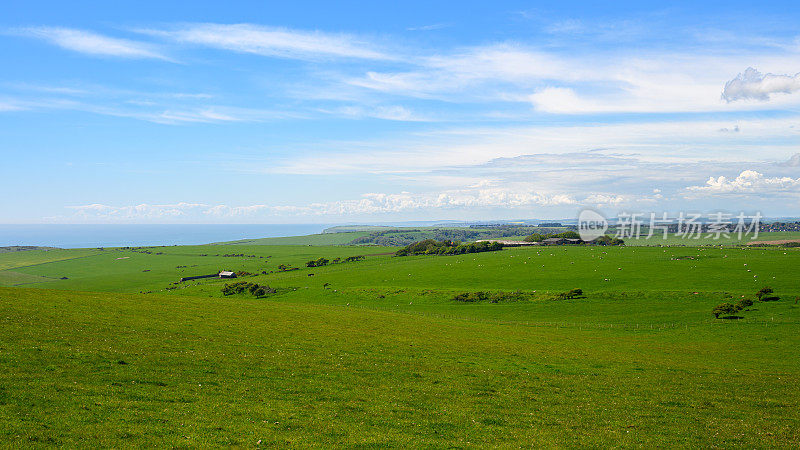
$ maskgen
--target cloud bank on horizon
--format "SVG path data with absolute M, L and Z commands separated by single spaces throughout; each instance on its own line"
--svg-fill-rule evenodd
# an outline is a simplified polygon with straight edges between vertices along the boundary
M 302 6 L 284 6 L 273 15 L 240 14 L 248 20 L 230 20 L 230 15 L 209 2 L 209 15 L 227 19 L 197 21 L 131 14 L 126 23 L 104 20 L 103 11 L 60 11 L 58 24 L 33 9 L 0 21 L 0 59 L 18 61 L 0 76 L 0 131 L 6 163 L 0 170 L 5 190 L 29 185 L 25 196 L 5 199 L 3 222 L 224 222 L 385 221 L 430 218 L 476 220 L 572 216 L 585 205 L 612 211 L 749 210 L 775 216 L 800 216 L 800 33 L 797 18 L 743 10 L 738 16 L 691 8 L 590 11 L 589 7 L 531 11 L 500 2 L 468 15 L 457 15 L 443 5 L 427 10 L 426 21 L 398 14 L 330 8 L 311 20 Z M 31 173 L 43 180 L 31 187 Z

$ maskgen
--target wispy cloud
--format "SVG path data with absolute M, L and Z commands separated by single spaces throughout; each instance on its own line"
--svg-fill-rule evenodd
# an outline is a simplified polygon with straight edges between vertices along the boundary
M 164 109 L 160 105 L 142 104 L 147 109 L 129 109 L 112 106 L 106 106 L 75 102 L 67 108 L 97 114 L 118 117 L 124 117 L 162 124 L 173 125 L 177 124 L 210 123 L 260 122 L 290 118 L 301 118 L 299 114 L 279 110 L 216 106 L 187 107 L 169 108 Z
M 138 32 L 171 40 L 178 42 L 259 55 L 295 59 L 348 58 L 386 60 L 393 58 L 362 38 L 343 33 L 327 33 L 319 31 L 305 31 L 249 24 L 228 24 L 199 23 L 184 25 L 169 29 L 139 29 Z
M 731 104 L 731 100 L 742 98 L 768 98 L 769 93 L 795 91 L 800 77 L 775 75 L 739 77 L 729 82 L 721 100 L 719 92 L 726 80 L 737 70 L 742 59 L 750 58 L 775 66 L 795 66 L 800 52 L 782 49 L 769 52 L 755 51 L 733 56 L 719 49 L 706 52 L 665 52 L 652 49 L 634 52 L 600 50 L 593 52 L 567 54 L 558 50 L 538 48 L 514 42 L 504 42 L 461 49 L 436 55 L 418 55 L 410 60 L 417 66 L 405 71 L 368 70 L 362 76 L 346 78 L 346 83 L 378 93 L 457 102 L 530 102 L 536 111 L 549 114 L 638 113 L 738 111 L 763 109 L 764 105 L 751 103 Z M 786 99 L 787 104 L 797 104 L 800 100 Z
M 795 153 L 795 154 L 791 156 L 789 160 L 779 163 L 778 165 L 782 166 L 791 167 L 800 167 L 800 153 Z
M 27 109 L 18 104 L 11 102 L 0 100 L 0 112 L 17 111 L 21 111 L 19 110 Z
M 374 107 L 357 105 L 351 105 L 328 111 L 324 110 L 323 111 L 331 114 L 338 115 L 355 119 L 372 118 L 395 121 L 416 122 L 421 122 L 432 121 L 432 119 L 421 116 L 409 109 L 403 106 L 396 105 L 378 106 Z
M 270 172 L 298 174 L 364 173 L 380 174 L 424 171 L 487 163 L 498 158 L 511 158 L 533 154 L 577 154 L 601 147 L 609 152 L 626 155 L 638 154 L 640 159 L 650 161 L 694 161 L 712 158 L 731 161 L 749 161 L 751 155 L 769 146 L 774 155 L 781 151 L 788 156 L 796 152 L 796 140 L 800 135 L 800 130 L 796 127 L 798 115 L 781 119 L 739 120 L 740 133 L 720 133 L 719 129 L 730 125 L 728 121 L 716 120 L 659 121 L 631 123 L 563 125 L 453 127 L 439 130 L 405 135 L 402 139 L 380 139 L 372 141 L 331 141 L 326 143 L 324 153 L 303 149 L 287 160 L 269 163 Z M 557 170 L 560 165 L 571 164 L 567 158 L 547 169 Z M 523 164 L 523 160 L 512 164 Z
M 169 61 L 173 61 L 153 45 L 142 42 L 106 36 L 90 31 L 76 29 L 56 27 L 28 27 L 26 28 L 17 28 L 10 31 L 14 34 L 39 39 L 69 50 L 89 55 L 138 59 L 159 59 Z
M 200 92 L 186 92 L 152 91 L 116 88 L 97 84 L 84 84 L 71 86 L 43 85 L 24 83 L 2 83 L 6 86 L 16 91 L 16 95 L 8 98 L 0 98 L 0 111 L 77 111 L 108 116 L 134 119 L 163 124 L 258 122 L 286 119 L 298 119 L 306 117 L 304 113 L 293 110 L 274 108 L 243 107 L 220 104 L 213 95 Z
M 406 28 L 407 31 L 430 31 L 442 29 L 452 26 L 451 24 L 447 23 L 434 23 L 436 24 L 431 24 L 413 27 Z

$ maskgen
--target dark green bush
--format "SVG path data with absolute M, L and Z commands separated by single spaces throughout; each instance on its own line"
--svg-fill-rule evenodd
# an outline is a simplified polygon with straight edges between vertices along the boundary
M 716 306 L 712 311 L 712 314 L 714 314 L 715 318 L 719 318 L 721 314 L 722 315 L 730 315 L 734 314 L 740 310 L 733 303 L 726 302 Z
M 321 257 L 316 260 L 311 260 L 306 263 L 306 267 L 321 267 L 327 265 L 329 262 L 329 260 L 323 257 Z
M 738 310 L 741 310 L 750 307 L 754 304 L 753 300 L 745 298 L 746 299 L 742 299 L 735 305 Z
M 510 292 L 493 292 L 479 291 L 477 292 L 466 292 L 455 295 L 451 300 L 466 303 L 488 302 L 492 303 L 509 302 L 526 301 L 534 298 L 534 294 L 525 293 L 520 291 Z
M 771 288 L 772 287 L 766 286 L 762 288 L 756 293 L 756 296 L 758 300 L 762 300 L 763 298 L 767 297 L 775 291 Z
M 269 294 L 276 293 L 276 290 L 266 285 L 260 285 L 253 283 L 241 281 L 231 284 L 225 284 L 222 289 L 223 295 L 227 296 L 237 294 L 241 294 L 247 292 L 256 297 L 263 297 Z

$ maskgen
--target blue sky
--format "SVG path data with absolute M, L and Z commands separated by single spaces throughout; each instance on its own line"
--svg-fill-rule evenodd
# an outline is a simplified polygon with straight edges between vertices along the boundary
M 0 145 L 1 223 L 324 223 L 447 219 L 474 220 L 575 217 L 580 208 L 590 206 L 614 214 L 620 211 L 758 211 L 771 216 L 800 216 L 800 7 L 790 2 L 615 3 L 451 2 L 148 2 L 5 2 L 0 7 Z

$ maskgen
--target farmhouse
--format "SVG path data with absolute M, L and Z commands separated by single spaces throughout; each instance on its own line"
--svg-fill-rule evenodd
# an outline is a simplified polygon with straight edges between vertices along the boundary
M 182 282 L 199 279 L 210 278 L 236 278 L 236 273 L 231 271 L 221 271 L 221 272 L 207 275 L 191 276 L 187 277 L 183 277 L 178 281 Z

